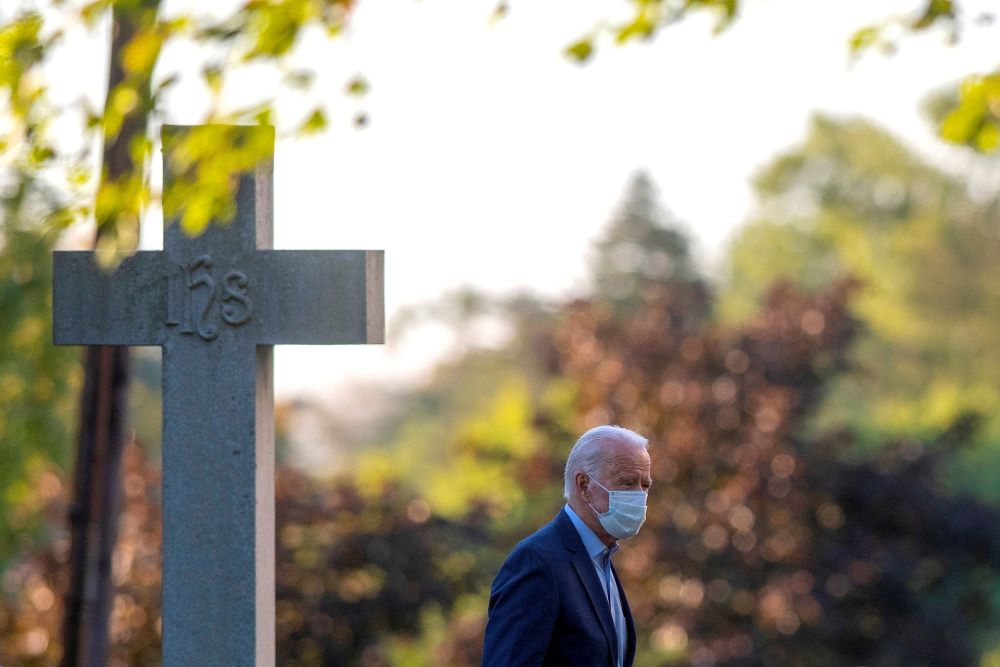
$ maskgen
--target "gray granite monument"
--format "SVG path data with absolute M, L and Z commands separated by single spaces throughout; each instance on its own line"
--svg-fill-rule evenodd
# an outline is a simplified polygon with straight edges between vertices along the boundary
M 270 160 L 240 177 L 235 220 L 227 225 L 213 224 L 199 237 L 187 237 L 178 224 L 164 224 L 164 251 L 141 251 L 125 260 L 112 274 L 97 268 L 91 252 L 56 252 L 53 302 L 55 343 L 69 345 L 159 345 L 163 354 L 163 664 L 167 667 L 271 666 L 275 662 L 273 344 L 353 344 L 384 342 L 383 252 L 272 250 L 272 165 Z M 186 131 L 185 127 L 164 128 L 164 142 Z M 273 147 L 273 128 L 253 127 L 246 132 L 267 132 Z M 165 159 L 164 180 L 172 178 Z

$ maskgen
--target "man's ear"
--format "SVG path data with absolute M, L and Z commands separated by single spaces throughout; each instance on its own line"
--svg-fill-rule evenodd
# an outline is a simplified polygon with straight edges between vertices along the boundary
M 575 473 L 575 481 L 577 490 L 581 498 L 586 501 L 590 502 L 589 494 L 590 496 L 590 480 L 586 473 L 580 472 Z

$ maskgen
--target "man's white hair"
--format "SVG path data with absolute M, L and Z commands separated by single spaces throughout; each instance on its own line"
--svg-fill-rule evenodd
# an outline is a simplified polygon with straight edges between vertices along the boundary
M 573 447 L 567 459 L 564 476 L 564 496 L 568 501 L 575 483 L 574 478 L 579 471 L 587 474 L 593 478 L 598 479 L 600 471 L 608 445 L 619 442 L 633 445 L 648 449 L 648 440 L 642 436 L 628 429 L 612 425 L 602 425 L 589 430 L 580 437 Z

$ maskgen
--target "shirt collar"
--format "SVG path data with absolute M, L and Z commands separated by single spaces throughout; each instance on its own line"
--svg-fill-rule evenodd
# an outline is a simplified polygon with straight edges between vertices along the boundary
M 580 536 L 586 550 L 591 559 L 597 561 L 607 550 L 613 556 L 620 546 L 616 540 L 610 548 L 606 546 L 588 525 L 580 518 L 570 506 L 566 503 L 564 510 L 572 522 L 574 527 Z

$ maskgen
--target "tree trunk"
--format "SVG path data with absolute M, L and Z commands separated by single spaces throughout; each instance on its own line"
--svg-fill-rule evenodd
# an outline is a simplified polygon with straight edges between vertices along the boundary
M 71 536 L 70 581 L 65 607 L 63 666 L 68 667 L 102 667 L 107 664 L 110 614 L 113 606 L 112 561 L 117 532 L 121 500 L 121 464 L 125 433 L 126 400 L 129 372 L 128 347 L 92 346 L 85 350 L 85 379 L 81 402 L 77 457 L 74 478 L 74 496 L 69 515 Z M 127 75 L 122 66 L 123 49 L 138 31 L 154 24 L 160 0 L 145 0 L 125 7 L 114 4 L 106 110 L 115 90 L 123 84 L 135 88 L 140 101 L 124 118 L 119 132 L 104 139 L 102 182 L 114 182 L 142 167 L 136 164 L 130 148 L 134 140 L 147 134 L 151 104 L 150 86 L 151 72 Z M 98 220 L 94 247 L 110 229 L 106 220 Z
M 71 574 L 64 621 L 64 644 L 63 665 L 70 667 L 107 665 L 108 625 L 113 597 L 111 570 L 113 550 L 116 540 L 121 488 L 120 480 L 128 370 L 128 347 L 94 346 L 85 350 L 85 383 L 82 397 L 80 431 L 75 476 L 74 501 L 70 511 L 71 533 Z

